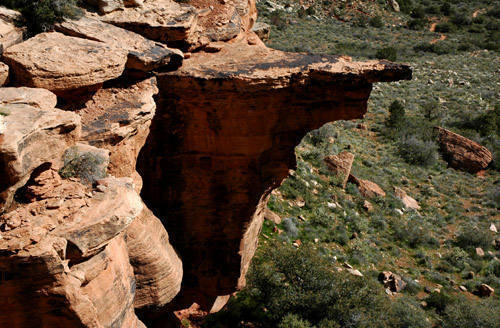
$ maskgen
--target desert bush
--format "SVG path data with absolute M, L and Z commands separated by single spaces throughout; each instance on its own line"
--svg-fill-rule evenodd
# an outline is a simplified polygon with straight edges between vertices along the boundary
M 476 226 L 472 224 L 468 224 L 462 228 L 455 241 L 456 245 L 466 250 L 471 249 L 477 247 L 481 247 L 484 249 L 488 249 L 492 242 L 493 238 L 487 229 L 480 229 Z
M 421 30 L 425 28 L 428 22 L 424 19 L 422 19 L 416 18 L 418 19 L 410 19 L 407 24 L 408 28 L 412 30 Z
M 500 311 L 498 311 L 500 305 L 498 300 L 489 299 L 487 300 L 470 300 L 460 295 L 453 303 L 445 307 L 444 313 L 443 328 L 461 328 L 465 327 L 486 328 L 496 328 L 500 327 Z
M 443 313 L 449 305 L 453 303 L 454 299 L 452 299 L 454 298 L 444 291 L 440 291 L 442 292 L 432 292 L 425 300 L 430 308 L 434 308 L 438 313 Z
M 425 17 L 426 16 L 425 12 L 425 8 L 421 6 L 420 6 L 413 8 L 413 9 L 410 14 L 411 17 L 417 19 L 421 19 Z
M 438 158 L 438 147 L 436 143 L 432 141 L 428 140 L 427 141 L 419 139 L 417 136 L 410 136 L 408 137 L 404 137 L 398 144 L 398 152 L 401 157 L 407 162 L 411 164 L 424 166 L 428 166 L 433 165 L 437 162 Z
M 23 15 L 26 21 L 30 34 L 34 34 L 47 31 L 53 28 L 54 23 L 62 21 L 66 17 L 73 18 L 78 17 L 81 13 L 77 6 L 77 0 L 4 0 L 2 4 L 9 8 L 19 10 Z
M 275 10 L 270 14 L 269 19 L 271 24 L 277 27 L 277 29 L 282 30 L 286 28 L 287 24 L 286 16 L 284 11 L 282 10 Z
M 105 159 L 99 155 L 89 152 L 81 153 L 74 149 L 70 148 L 65 154 L 63 158 L 64 164 L 58 173 L 64 178 L 77 177 L 85 184 L 92 184 L 98 180 L 106 177 L 106 172 Z
M 278 328 L 313 328 L 313 326 L 307 321 L 300 318 L 300 316 L 293 314 L 287 314 L 281 321 L 279 325 L 278 324 Z
M 447 33 L 452 32 L 456 30 L 456 26 L 450 22 L 446 22 L 438 24 L 437 24 L 435 28 L 435 32 L 442 33 Z
M 369 25 L 376 28 L 380 28 L 384 26 L 384 21 L 383 23 L 382 17 L 377 15 L 377 16 L 372 17 L 369 21 Z
M 385 47 L 377 50 L 375 57 L 378 59 L 386 59 L 390 61 L 396 61 L 397 59 L 397 50 L 393 47 Z

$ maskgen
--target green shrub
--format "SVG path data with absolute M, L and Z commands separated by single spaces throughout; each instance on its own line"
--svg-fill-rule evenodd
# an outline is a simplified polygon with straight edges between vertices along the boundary
M 98 180 L 106 177 L 106 167 L 104 158 L 96 154 L 89 152 L 80 153 L 77 149 L 70 148 L 65 154 L 63 158 L 64 164 L 58 173 L 64 178 L 77 177 L 85 184 L 93 184 Z
M 78 17 L 81 13 L 77 6 L 77 0 L 4 0 L 3 5 L 9 8 L 19 10 L 23 15 L 26 21 L 30 34 L 34 34 L 47 31 L 53 28 L 54 23 L 62 21 L 65 17 L 72 18 Z
M 278 328 L 313 328 L 313 327 L 308 321 L 301 319 L 298 315 L 292 314 L 287 314 L 281 321 L 279 325 L 278 324 Z
M 436 143 L 432 141 L 426 141 L 422 140 L 415 136 L 408 137 L 404 137 L 398 144 L 398 152 L 401 157 L 407 162 L 411 164 L 425 166 L 429 166 L 433 165 L 437 162 L 438 158 L 438 147 Z
M 393 47 L 385 47 L 377 50 L 375 57 L 378 59 L 386 59 L 390 61 L 396 61 L 397 59 L 397 50 Z
M 470 300 L 465 297 L 461 296 L 452 304 L 450 304 L 445 308 L 444 313 L 443 328 L 462 328 L 466 327 L 483 328 L 496 328 L 500 327 L 500 303 L 496 300 L 491 299 L 485 300 Z
M 469 224 L 462 228 L 456 239 L 456 245 L 464 249 L 471 249 L 477 247 L 481 247 L 484 249 L 488 249 L 491 245 L 493 238 L 487 229 L 479 229 L 478 227 L 471 224 Z
M 421 19 L 425 17 L 426 16 L 425 12 L 425 8 L 421 6 L 417 6 L 419 7 L 416 7 L 412 10 L 410 15 L 412 18 Z
M 377 16 L 372 17 L 369 21 L 369 25 L 376 28 L 380 28 L 384 26 L 384 21 L 383 23 L 382 17 L 377 15 Z
M 456 30 L 456 26 L 450 22 L 446 22 L 438 24 L 437 24 L 435 28 L 435 32 L 442 33 L 447 33 L 452 32 Z
M 407 25 L 409 29 L 414 30 L 421 30 L 425 28 L 428 22 L 424 19 L 420 19 L 418 18 L 416 19 L 412 19 L 408 21 Z
M 449 305 L 453 303 L 453 298 L 447 293 L 443 291 L 439 292 L 433 292 L 424 300 L 426 301 L 428 306 L 435 309 L 438 313 L 443 313 Z

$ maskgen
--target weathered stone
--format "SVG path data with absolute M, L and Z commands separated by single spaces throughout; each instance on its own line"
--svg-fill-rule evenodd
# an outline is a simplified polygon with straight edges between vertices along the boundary
M 55 108 L 57 103 L 57 99 L 56 95 L 49 91 L 45 89 L 37 88 L 15 87 L 8 87 L 6 88 L 0 88 L 0 106 L 15 105 L 25 105 L 44 110 L 50 110 Z
M 132 222 L 142 209 L 142 203 L 129 182 L 125 180 L 108 179 L 102 182 L 107 187 L 106 191 L 89 194 L 87 188 L 76 182 L 61 180 L 53 169 L 37 175 L 33 191 L 36 195 L 32 202 L 0 216 L 0 225 L 3 231 L 0 241 L 0 270 L 4 276 L 10 277 L 0 283 L 0 305 L 5 310 L 0 312 L 0 326 L 33 327 L 144 327 L 135 315 L 133 306 L 135 282 L 122 233 L 128 226 L 115 223 L 125 221 Z
M 387 0 L 388 3 L 391 8 L 396 12 L 400 12 L 400 8 L 399 3 L 395 0 Z
M 74 113 L 62 111 L 57 109 L 40 109 L 22 104 L 9 103 L 2 106 L 7 115 L 2 115 L 4 128 L 0 130 L 0 212 L 6 209 L 12 200 L 15 190 L 24 184 L 36 168 L 45 163 L 50 163 L 56 167 L 60 166 L 62 153 L 80 137 L 80 117 Z M 20 92 L 32 92 L 39 94 L 40 90 L 26 89 Z M 0 92 L 5 92 L 5 89 L 0 89 Z M 50 103 L 50 97 L 46 102 Z M 41 106 L 51 106 L 45 104 Z
M 180 290 L 182 278 L 182 263 L 173 248 L 169 242 L 169 237 L 161 222 L 150 210 L 145 207 L 143 211 L 135 221 L 127 228 L 126 237 L 126 243 L 131 262 L 133 267 L 136 281 L 136 296 L 134 302 L 136 309 L 159 309 L 171 301 Z
M 267 220 L 276 224 L 280 224 L 282 220 L 281 217 L 269 209 L 267 208 L 265 209 L 264 218 Z
M 385 197 L 386 195 L 382 188 L 381 188 L 375 183 L 368 180 L 359 179 L 353 176 L 354 175 L 349 175 L 349 181 L 357 185 L 359 191 L 361 195 L 368 198 L 381 197 Z
M 439 135 L 438 141 L 439 141 L 441 151 L 445 159 L 451 167 L 473 173 L 486 169 L 493 159 L 491 152 L 485 147 L 471 140 L 443 128 L 435 127 Z
M 18 17 L 19 12 L 9 10 L 2 7 L 0 7 L 0 55 L 8 48 L 14 45 L 23 41 L 24 29 L 16 26 L 16 22 Z
M 482 284 L 478 286 L 476 291 L 477 295 L 478 295 L 482 297 L 492 297 L 495 291 L 492 287 L 486 284 Z
M 158 91 L 155 78 L 151 78 L 131 85 L 126 85 L 100 89 L 77 113 L 82 117 L 82 140 L 94 146 L 107 149 L 111 151 L 109 173 L 114 176 L 119 177 L 132 176 L 139 191 L 142 184 L 140 177 L 135 172 L 137 156 L 149 133 L 149 128 L 156 109 L 156 104 L 153 97 Z
M 127 59 L 127 52 L 107 45 L 101 42 L 67 36 L 57 32 L 40 34 L 20 44 L 10 47 L 4 54 L 4 61 L 11 67 L 11 77 L 15 83 L 25 86 L 45 88 L 58 94 L 64 94 L 65 91 L 92 87 L 120 76 L 124 70 Z
M 176 306 L 197 303 L 209 310 L 218 296 L 230 294 L 245 284 L 244 276 L 257 245 L 257 235 L 261 228 L 267 197 L 273 188 L 277 187 L 295 165 L 295 147 L 307 132 L 333 120 L 361 118 L 366 110 L 366 104 L 373 82 L 409 78 L 411 74 L 409 67 L 383 62 L 353 63 L 342 57 L 285 53 L 265 48 L 262 44 L 249 45 L 247 38 L 241 36 L 228 43 L 216 43 L 220 50 L 216 53 L 194 52 L 177 71 L 157 76 L 159 85 L 158 107 L 147 141 L 139 156 L 137 167 L 144 180 L 143 200 L 168 227 L 171 242 L 183 260 L 184 271 L 183 286 L 179 295 L 175 300 Z
M 1 62 L 0 63 L 0 87 L 4 86 L 8 81 L 9 75 L 9 67 L 5 64 Z M 1 98 L 0 96 L 0 101 L 2 101 Z
M 404 207 L 408 209 L 418 210 L 421 208 L 420 207 L 417 201 L 413 198 L 408 195 L 407 194 L 403 189 L 396 187 L 394 187 L 394 192 L 396 197 L 400 199 L 403 203 Z
M 177 48 L 198 44 L 199 32 L 201 30 L 197 29 L 198 17 L 198 11 L 193 7 L 186 4 L 180 4 L 172 0 L 146 0 L 143 6 L 131 8 L 125 8 L 122 10 L 112 12 L 97 18 L 103 21 L 137 33 L 149 39 L 161 42 Z
M 252 28 L 252 32 L 253 32 L 264 42 L 268 41 L 269 40 L 271 28 L 270 25 L 262 22 L 257 22 Z
M 340 180 L 342 187 L 345 188 L 349 178 L 352 165 L 354 161 L 354 156 L 351 152 L 344 151 L 337 155 L 331 155 L 324 158 L 325 163 L 326 163 L 329 170 L 335 173 Z
M 83 38 L 103 42 L 108 46 L 120 49 L 128 52 L 128 59 L 125 68 L 143 71 L 147 72 L 160 67 L 168 66 L 172 70 L 181 65 L 183 57 L 182 51 L 175 49 L 171 49 L 164 45 L 147 39 L 138 34 L 95 19 L 85 17 L 77 20 L 67 20 L 57 25 L 56 29 L 61 32 L 70 36 Z
M 378 280 L 384 284 L 384 287 L 388 288 L 392 293 L 398 293 L 405 288 L 406 284 L 406 282 L 402 280 L 400 276 L 389 271 L 384 271 L 379 274 L 378 279 Z
M 110 154 L 109 150 L 97 148 L 86 144 L 77 143 L 65 151 L 63 157 L 63 165 L 59 173 L 66 178 L 74 178 L 79 179 L 82 184 L 93 184 L 98 180 L 106 178 Z

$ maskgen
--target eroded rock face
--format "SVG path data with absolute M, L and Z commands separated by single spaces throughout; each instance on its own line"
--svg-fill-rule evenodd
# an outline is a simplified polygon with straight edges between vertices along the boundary
M 76 20 L 68 20 L 57 25 L 56 29 L 66 35 L 88 39 L 102 42 L 111 47 L 124 50 L 128 52 L 128 59 L 126 64 L 126 68 L 147 72 L 160 67 L 165 68 L 175 69 L 182 64 L 183 55 L 181 51 L 176 49 L 171 49 L 164 45 L 145 38 L 140 35 L 98 20 L 86 17 Z
M 493 159 L 491 152 L 485 147 L 471 140 L 443 128 L 436 127 L 439 136 L 438 139 L 441 151 L 443 154 L 445 159 L 451 167 L 473 173 L 486 169 Z
M 409 67 L 377 62 L 354 63 L 339 57 L 284 53 L 266 48 L 245 37 L 230 43 L 219 43 L 220 52 L 214 53 L 194 53 L 178 71 L 158 75 L 158 85 L 160 90 L 158 108 L 147 142 L 139 157 L 138 169 L 144 180 L 143 199 L 168 228 L 173 246 L 178 250 L 184 266 L 183 288 L 177 302 L 196 302 L 209 309 L 218 295 L 228 295 L 244 284 L 244 275 L 254 251 L 263 216 L 267 196 L 273 188 L 277 187 L 295 165 L 294 149 L 306 132 L 334 120 L 359 118 L 364 115 L 372 82 L 409 78 L 411 74 Z
M 0 63 L 0 87 L 4 86 L 8 81 L 9 75 L 9 67 L 5 64 L 1 62 Z
M 4 60 L 10 67 L 13 81 L 19 85 L 44 88 L 59 94 L 63 95 L 65 91 L 92 87 L 101 84 L 106 81 L 119 77 L 124 71 L 128 53 L 124 50 L 109 46 L 101 42 L 67 36 L 56 32 L 40 34 L 20 44 L 10 47 L 3 55 Z
M 22 42 L 23 38 L 24 29 L 20 28 L 16 26 L 16 22 L 20 19 L 19 13 L 15 11 L 0 7 L 0 55 L 8 48 L 18 43 Z
M 50 93 L 35 89 L 23 89 L 16 91 L 8 89 L 0 89 L 0 95 L 7 94 L 6 99 L 2 100 L 2 107 L 4 114 L 2 118 L 3 127 L 0 133 L 0 214 L 8 207 L 17 188 L 21 187 L 28 179 L 33 171 L 46 162 L 57 167 L 60 166 L 62 155 L 67 148 L 80 138 L 80 117 L 74 113 L 64 111 L 50 107 L 54 104 Z M 34 97 L 28 101 L 24 98 L 27 94 Z M 28 106 L 26 102 L 38 106 L 39 108 Z M 49 95 L 45 99 L 44 95 Z
M 15 327 L 143 327 L 135 315 L 133 306 L 135 283 L 132 266 L 130 265 L 123 233 L 142 210 L 142 202 L 127 179 L 106 179 L 100 182 L 101 188 L 90 193 L 86 187 L 77 182 L 62 180 L 56 171 L 49 169 L 37 175 L 26 188 L 28 203 L 0 217 L 0 269 L 2 276 L 0 283 L 0 305 L 5 310 L 0 313 L 0 325 Z

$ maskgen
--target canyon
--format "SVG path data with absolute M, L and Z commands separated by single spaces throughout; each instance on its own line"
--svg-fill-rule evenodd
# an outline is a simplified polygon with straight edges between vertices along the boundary
M 283 52 L 267 48 L 252 30 L 257 14 L 254 1 L 193 0 L 186 4 L 169 0 L 119 1 L 89 1 L 82 18 L 57 23 L 54 30 L 22 40 L 22 21 L 17 13 L 0 7 L 0 82 L 6 86 L 0 88 L 0 307 L 0 327 L 162 327 L 172 316 L 172 312 L 197 303 L 206 311 L 219 311 L 232 294 L 245 286 L 245 277 L 257 245 L 269 195 L 296 165 L 294 149 L 306 133 L 331 121 L 363 118 L 373 83 L 411 79 L 411 67 L 386 61 L 353 62 L 350 57 Z

